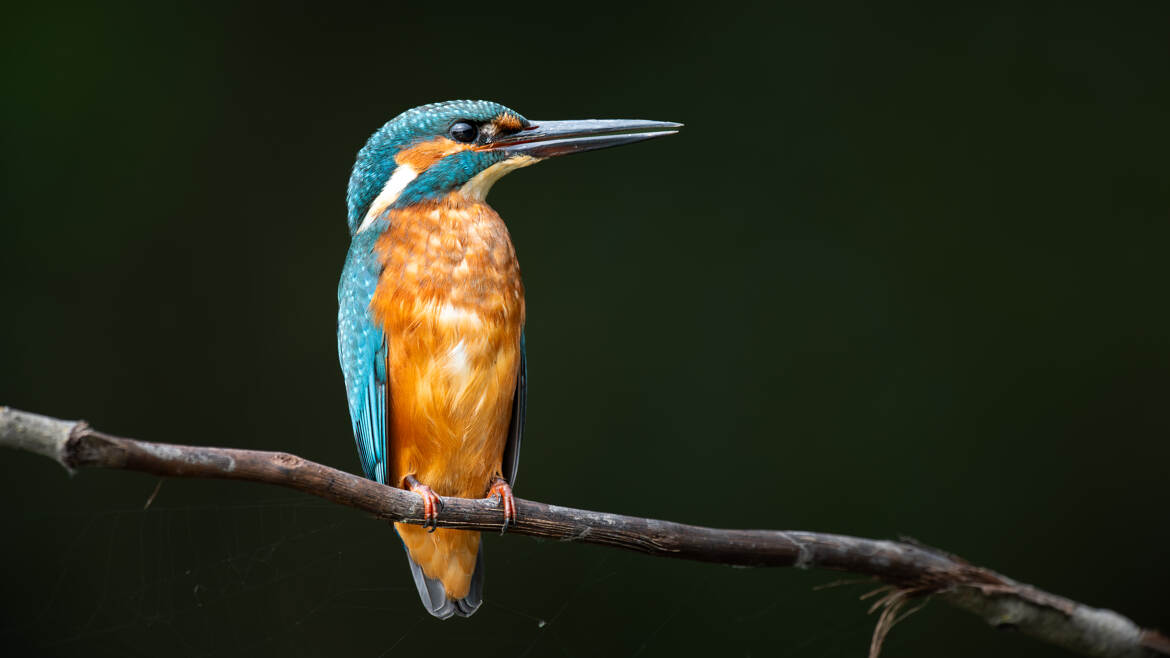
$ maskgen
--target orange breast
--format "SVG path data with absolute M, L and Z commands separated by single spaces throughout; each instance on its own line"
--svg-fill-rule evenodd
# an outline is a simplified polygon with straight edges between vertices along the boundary
M 500 474 L 520 360 L 520 337 L 525 315 L 523 289 L 514 249 L 503 221 L 489 206 L 453 196 L 441 202 L 397 211 L 377 246 L 385 266 L 370 308 L 374 317 L 383 326 L 388 342 L 388 483 L 399 487 L 410 473 L 441 496 L 485 497 L 492 477 Z M 429 535 L 421 527 L 395 524 L 411 556 L 427 576 L 443 582 L 448 598 L 457 599 L 467 595 L 479 547 L 479 533 L 441 529 Z
M 371 306 L 375 319 L 382 323 L 388 339 L 389 431 L 390 483 L 399 485 L 411 473 L 442 496 L 483 497 L 493 475 L 499 474 L 519 366 L 519 344 L 525 309 L 518 263 L 505 224 L 490 206 L 453 196 L 439 203 L 397 211 L 377 246 L 386 264 Z

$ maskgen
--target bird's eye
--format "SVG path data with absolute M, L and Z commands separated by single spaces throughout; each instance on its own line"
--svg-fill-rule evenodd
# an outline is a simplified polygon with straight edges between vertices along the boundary
M 460 121 L 452 125 L 449 132 L 450 136 L 456 141 L 464 143 L 471 143 L 477 138 L 478 130 L 474 124 L 464 121 Z

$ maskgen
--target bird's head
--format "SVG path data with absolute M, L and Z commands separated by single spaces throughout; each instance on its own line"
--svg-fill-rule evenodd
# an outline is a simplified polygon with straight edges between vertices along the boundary
M 366 230 L 388 210 L 456 194 L 471 200 L 483 200 L 493 183 L 507 173 L 549 157 L 630 143 L 674 133 L 681 124 L 666 122 L 630 120 L 532 121 L 506 107 L 489 101 L 450 101 L 419 106 L 400 114 L 374 133 L 358 154 L 348 185 L 348 221 L 351 235 Z

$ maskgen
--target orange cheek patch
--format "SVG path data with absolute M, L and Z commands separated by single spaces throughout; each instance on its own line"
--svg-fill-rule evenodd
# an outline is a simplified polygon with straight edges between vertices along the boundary
M 496 117 L 492 122 L 499 128 L 498 132 L 513 132 L 521 130 L 523 127 L 521 120 L 515 115 L 509 113 L 505 113 Z
M 395 156 L 395 160 L 398 165 L 405 165 L 410 167 L 420 174 L 441 159 L 449 155 L 465 150 L 469 150 L 470 146 L 458 143 L 445 137 L 439 137 L 432 140 L 420 143 L 401 151 Z

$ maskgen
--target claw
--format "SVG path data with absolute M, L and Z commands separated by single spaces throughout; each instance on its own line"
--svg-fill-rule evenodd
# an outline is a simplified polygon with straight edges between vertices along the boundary
M 497 498 L 504 512 L 504 520 L 501 529 L 501 535 L 505 534 L 509 526 L 515 523 L 517 518 L 516 507 L 513 493 L 509 484 L 503 478 L 497 477 L 492 480 L 487 498 Z
M 443 499 L 430 487 L 421 483 L 412 475 L 408 475 L 403 479 L 409 490 L 419 495 L 423 500 L 424 517 L 422 527 L 432 533 L 438 528 L 437 521 L 438 513 L 443 509 Z

